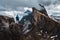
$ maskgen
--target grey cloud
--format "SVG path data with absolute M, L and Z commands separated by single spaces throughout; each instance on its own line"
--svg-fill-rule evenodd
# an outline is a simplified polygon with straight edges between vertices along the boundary
M 40 3 L 41 4 L 45 6 L 48 6 L 52 4 L 55 5 L 56 4 L 60 4 L 60 0 L 0 0 L 0 6 L 4 6 L 2 7 L 7 8 L 7 11 L 9 9 L 14 10 L 18 10 L 18 7 L 22 7 L 20 6 L 25 7 L 27 6 L 28 7 L 36 7 L 38 10 L 40 8 L 38 4 Z
M 46 6 L 48 6 L 52 4 L 56 5 L 54 4 L 60 4 L 60 0 L 38 0 L 38 2 Z
M 27 7 L 25 6 L 30 7 L 37 7 L 37 9 L 39 9 L 38 0 L 0 0 L 0 6 L 3 6 L 7 8 L 12 8 L 13 10 L 17 10 L 18 7 L 22 6 L 23 7 Z

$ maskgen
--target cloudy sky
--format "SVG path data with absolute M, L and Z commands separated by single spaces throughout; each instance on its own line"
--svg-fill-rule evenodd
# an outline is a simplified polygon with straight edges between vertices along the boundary
M 7 10 L 11 11 L 16 10 L 14 11 L 23 10 L 23 7 L 37 7 L 35 8 L 40 9 L 40 6 L 37 4 L 41 4 L 44 5 L 49 15 L 53 13 L 60 13 L 60 0 L 0 0 L 0 11 L 9 11 Z
M 38 8 L 39 4 L 38 6 L 39 3 L 45 6 L 54 5 L 59 5 L 60 4 L 60 0 L 0 0 L 0 8 L 5 9 L 9 10 L 10 9 L 17 10 L 20 6 L 27 7 L 25 6 L 32 7 L 33 7 L 33 6 Z M 9 9 L 8 9 L 8 8 L 9 8 Z

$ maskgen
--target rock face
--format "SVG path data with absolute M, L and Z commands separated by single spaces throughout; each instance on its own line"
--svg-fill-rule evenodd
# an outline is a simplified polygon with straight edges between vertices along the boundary
M 56 21 L 52 19 L 48 16 L 46 14 L 48 13 L 45 14 L 41 12 L 34 8 L 33 7 L 33 11 L 32 14 L 30 14 L 22 18 L 22 19 L 19 23 L 15 23 L 13 18 L 8 17 L 6 16 L 2 16 L 1 14 L 0 19 L 0 40 L 60 40 L 60 23 L 59 23 Z
M 9 36 L 10 32 L 9 34 L 10 30 L 9 32 L 9 26 L 13 21 L 14 23 L 14 19 L 9 17 L 0 15 L 0 40 L 10 40 L 10 36 L 9 38 L 10 34 Z

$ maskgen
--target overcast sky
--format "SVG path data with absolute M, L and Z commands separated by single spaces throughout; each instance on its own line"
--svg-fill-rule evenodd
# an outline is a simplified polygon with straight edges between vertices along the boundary
M 37 4 L 41 4 L 44 5 L 49 15 L 50 14 L 51 14 L 55 12 L 60 13 L 60 0 L 0 0 L 0 11 L 1 11 L 14 10 L 21 10 L 19 9 L 23 10 L 23 7 L 37 7 L 35 8 L 40 9 L 40 6 Z
M 31 7 L 35 7 L 39 8 L 39 4 L 38 6 L 39 3 L 45 6 L 54 5 L 59 5 L 60 4 L 60 0 L 0 0 L 0 9 L 3 9 L 1 10 L 5 9 L 10 10 L 11 9 L 15 10 L 19 10 L 17 9 L 21 6 L 26 7 L 26 6 Z M 9 9 L 8 9 L 8 8 L 9 8 Z

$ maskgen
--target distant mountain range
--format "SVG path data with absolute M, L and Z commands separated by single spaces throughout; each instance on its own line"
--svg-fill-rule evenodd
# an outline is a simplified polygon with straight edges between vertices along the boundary
M 29 14 L 24 16 L 23 17 L 20 22 L 20 23 L 24 24 L 23 23 L 28 20 L 31 22 L 32 18 L 32 12 L 28 10 L 23 13 L 26 14 L 24 13 Z

